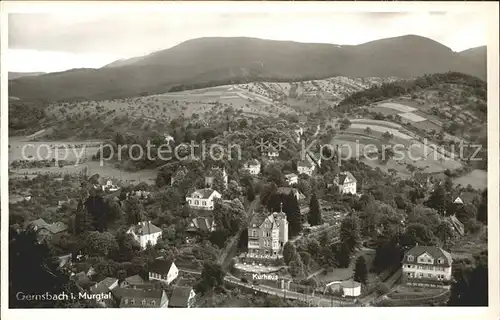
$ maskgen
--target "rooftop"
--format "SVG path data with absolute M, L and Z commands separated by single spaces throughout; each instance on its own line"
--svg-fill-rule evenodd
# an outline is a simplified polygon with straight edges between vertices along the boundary
M 128 230 L 132 230 L 136 235 L 141 235 L 139 236 L 153 234 L 161 232 L 163 230 L 153 224 L 149 221 L 142 221 L 144 222 L 140 222 L 136 225 L 129 228 L 131 229 Z
M 188 305 L 188 300 L 191 293 L 192 289 L 191 287 L 181 286 L 175 286 L 171 295 L 171 297 L 169 303 L 169 307 L 187 307 Z

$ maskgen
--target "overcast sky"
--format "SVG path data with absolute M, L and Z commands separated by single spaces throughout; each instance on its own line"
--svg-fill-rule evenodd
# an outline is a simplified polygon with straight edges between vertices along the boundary
M 127 13 L 109 14 L 69 13 L 49 14 L 35 13 L 9 14 L 9 46 L 7 58 L 9 71 L 26 72 L 42 71 L 51 72 L 83 67 L 97 68 L 119 59 L 143 55 L 159 50 L 166 49 L 187 40 L 202 37 L 222 37 L 239 36 L 254 37 L 266 39 L 354 45 L 378 39 L 413 34 L 430 38 L 458 51 L 487 44 L 487 29 L 485 16 L 473 11 L 465 13 L 436 12 L 422 13 L 317 13 L 300 14 L 291 12 L 287 13 L 140 13 L 133 14 Z

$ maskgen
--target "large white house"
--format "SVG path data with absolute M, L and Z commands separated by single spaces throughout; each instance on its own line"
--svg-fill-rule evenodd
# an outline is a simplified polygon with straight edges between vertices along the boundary
M 165 259 L 161 257 L 154 260 L 148 267 L 149 280 L 157 280 L 169 284 L 178 277 L 179 271 L 172 259 Z
M 356 194 L 357 181 L 351 173 L 347 171 L 341 173 L 334 178 L 333 185 L 336 186 L 341 194 Z
M 259 161 L 255 159 L 254 159 L 247 161 L 244 165 L 243 169 L 247 171 L 252 175 L 258 175 L 260 172 L 260 167 L 261 165 Z
M 405 253 L 402 263 L 403 281 L 407 283 L 413 283 L 426 282 L 424 283 L 441 282 L 451 280 L 452 274 L 452 258 L 450 253 L 436 246 L 419 246 L 418 244 Z
M 186 197 L 186 201 L 190 207 L 190 208 L 194 209 L 207 210 L 213 210 L 214 206 L 214 201 L 221 198 L 223 196 L 219 192 L 210 188 L 206 188 L 204 189 L 200 189 L 196 190 L 188 196 Z
M 144 250 L 149 242 L 151 246 L 155 246 L 158 240 L 162 234 L 162 230 L 158 227 L 154 225 L 149 221 L 140 221 L 137 225 L 133 226 L 128 229 L 127 233 L 132 235 L 136 241 L 140 244 L 140 245 Z

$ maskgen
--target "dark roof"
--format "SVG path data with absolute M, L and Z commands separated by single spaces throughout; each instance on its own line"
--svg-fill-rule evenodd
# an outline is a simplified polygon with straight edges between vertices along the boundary
M 356 180 L 352 174 L 350 172 L 346 171 L 339 174 L 338 179 L 338 183 L 342 185 L 343 185 L 346 179 L 347 178 L 352 179 L 350 180 L 356 181 Z
M 161 274 L 168 274 L 172 265 L 175 261 L 173 259 L 169 259 L 157 258 L 148 266 L 148 271 L 151 272 Z
M 137 285 L 144 284 L 145 282 L 144 278 L 143 280 L 139 275 L 135 275 L 125 278 L 125 281 L 130 285 Z
M 416 245 L 405 253 L 403 260 L 403 263 L 409 263 L 416 264 L 429 265 L 427 264 L 419 263 L 417 259 L 421 254 L 427 253 L 432 256 L 434 261 L 432 265 L 439 266 L 451 266 L 452 260 L 451 254 L 441 248 L 434 246 L 422 246 Z M 408 258 L 409 255 L 414 256 L 413 261 L 409 261 Z M 437 263 L 438 258 L 443 258 L 443 263 Z
M 259 212 L 254 214 L 250 223 L 250 227 L 253 227 L 254 223 L 257 228 L 262 224 L 269 214 L 270 213 Z
M 110 289 L 109 289 L 114 283 L 118 281 L 118 279 L 109 277 L 107 277 L 90 288 L 91 293 L 106 293 L 110 291 Z
M 117 287 L 111 291 L 114 297 L 119 303 L 119 308 L 126 307 L 130 308 L 133 307 L 138 307 L 149 308 L 160 307 L 162 298 L 164 291 L 160 289 L 145 289 L 125 288 L 121 288 Z
M 171 295 L 171 297 L 169 303 L 169 307 L 187 307 L 188 305 L 188 300 L 192 289 L 191 287 L 181 286 L 175 286 Z
M 194 227 L 189 226 L 188 230 L 199 230 L 205 232 L 210 232 L 213 225 L 213 218 L 209 217 L 197 217 L 191 220 L 194 225 Z
M 149 221 L 144 221 L 132 227 L 131 228 L 136 235 L 145 235 L 152 234 L 160 232 L 162 232 L 162 229 L 154 225 Z

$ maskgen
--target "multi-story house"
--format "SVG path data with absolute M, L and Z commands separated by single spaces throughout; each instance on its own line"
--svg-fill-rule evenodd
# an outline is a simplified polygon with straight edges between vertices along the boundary
M 333 185 L 337 187 L 340 194 L 356 194 L 356 189 L 357 181 L 351 173 L 347 171 L 341 173 L 334 178 Z
M 255 176 L 259 174 L 260 172 L 260 167 L 261 165 L 259 161 L 255 159 L 253 159 L 248 161 L 244 164 L 244 165 L 243 169 L 249 172 L 250 174 Z
M 223 182 L 224 188 L 227 188 L 228 182 L 228 176 L 224 167 L 222 170 L 219 168 L 213 168 L 208 171 L 208 172 L 205 177 L 205 184 L 208 188 L 212 188 L 214 183 L 215 179 L 217 176 L 221 178 Z
M 296 174 L 292 173 L 291 174 L 287 174 L 285 175 L 285 179 L 288 184 L 289 185 L 293 185 L 298 183 L 298 176 Z
M 421 283 L 434 284 L 445 282 L 451 280 L 452 274 L 452 258 L 450 253 L 438 247 L 432 246 L 419 246 L 418 244 L 405 253 L 402 263 L 403 281 L 407 283 Z
M 132 235 L 135 240 L 140 244 L 141 248 L 146 249 L 148 242 L 152 246 L 156 245 L 158 240 L 162 234 L 162 230 L 158 227 L 153 224 L 149 221 L 140 221 L 137 225 L 133 226 L 128 229 L 127 233 Z
M 217 191 L 210 188 L 206 188 L 204 189 L 200 189 L 196 190 L 188 196 L 186 197 L 186 201 L 190 208 L 194 209 L 205 210 L 213 210 L 214 206 L 215 199 L 221 199 L 222 195 Z
M 278 257 L 282 255 L 282 251 L 285 244 L 288 240 L 288 222 L 286 216 L 286 214 L 282 212 L 275 212 L 267 215 L 262 213 L 254 216 L 248 229 L 248 253 L 251 255 L 260 255 Z

